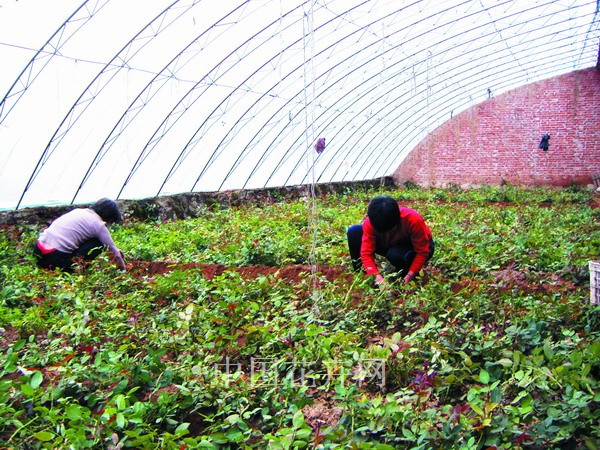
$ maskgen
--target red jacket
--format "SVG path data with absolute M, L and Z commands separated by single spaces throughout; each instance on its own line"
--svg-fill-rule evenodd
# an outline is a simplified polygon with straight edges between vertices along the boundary
M 381 233 L 377 232 L 370 223 L 370 219 L 366 217 L 363 222 L 363 231 L 361 249 L 361 257 L 362 263 L 367 275 L 379 274 L 379 270 L 375 262 L 375 251 L 377 247 L 386 249 L 396 245 L 410 242 L 415 252 L 415 257 L 409 269 L 410 272 L 418 273 L 429 258 L 430 254 L 430 242 L 432 238 L 431 231 L 420 214 L 411 209 L 399 206 L 400 214 L 400 224 L 388 231 Z

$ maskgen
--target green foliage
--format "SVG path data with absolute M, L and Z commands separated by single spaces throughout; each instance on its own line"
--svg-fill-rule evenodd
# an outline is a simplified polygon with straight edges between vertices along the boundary
M 597 210 L 590 208 L 592 193 L 576 189 L 525 189 L 509 186 L 464 191 L 456 187 L 430 189 L 409 186 L 394 190 L 351 191 L 317 199 L 315 211 L 306 200 L 268 204 L 261 208 L 204 208 L 198 218 L 157 224 L 149 210 L 146 220 L 113 227 L 113 236 L 129 260 L 172 263 L 167 273 L 118 272 L 105 256 L 97 259 L 83 273 L 67 274 L 36 269 L 29 251 L 39 230 L 31 226 L 0 229 L 0 448 L 145 448 L 178 449 L 265 448 L 372 449 L 597 448 L 600 393 L 600 309 L 589 304 L 588 260 L 599 258 L 600 234 Z M 427 270 L 428 281 L 403 285 L 393 281 L 389 292 L 379 291 L 369 278 L 350 271 L 345 233 L 348 226 L 361 221 L 371 197 L 390 194 L 425 215 L 437 241 L 436 255 Z M 293 278 L 283 273 L 295 263 L 315 270 Z M 220 273 L 208 277 L 201 265 L 222 264 Z M 237 269 L 260 265 L 264 272 L 248 276 Z

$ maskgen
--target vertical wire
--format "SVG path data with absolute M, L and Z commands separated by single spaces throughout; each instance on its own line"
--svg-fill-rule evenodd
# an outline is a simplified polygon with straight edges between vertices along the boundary
M 432 62 L 431 60 L 433 56 L 429 50 L 427 53 L 426 74 L 426 122 L 425 137 L 428 138 L 430 131 L 430 96 L 431 92 L 430 77 L 430 71 L 432 66 Z M 428 183 L 432 184 L 434 177 L 434 165 L 433 160 L 434 154 L 434 150 L 433 146 L 429 145 L 427 147 L 427 155 L 428 161 L 427 165 L 428 173 Z
M 314 45 L 314 1 L 311 1 L 308 13 L 303 14 L 306 22 L 303 19 L 303 41 L 304 63 L 303 67 L 304 83 L 305 139 L 306 157 L 307 169 L 309 181 L 308 191 L 309 223 L 309 228 L 311 244 L 309 255 L 309 262 L 311 266 L 311 283 L 313 291 L 313 300 L 318 299 L 320 295 L 317 283 L 317 278 L 318 264 L 316 255 L 318 235 L 318 214 L 315 190 L 315 150 L 313 147 L 315 142 L 314 123 L 315 92 Z M 315 302 L 314 307 L 318 310 L 318 306 Z
M 386 73 L 386 61 L 385 57 L 386 49 L 386 43 L 385 22 L 382 21 L 382 25 L 381 52 L 381 65 L 382 69 L 380 73 L 379 86 L 379 92 L 382 93 L 385 91 L 385 82 L 384 84 Z M 383 136 L 381 145 L 383 149 L 387 148 L 388 142 L 388 115 L 384 113 L 384 116 L 382 120 L 383 124 Z M 383 187 L 386 173 L 381 178 L 381 184 Z M 387 95 L 382 97 L 385 104 Z

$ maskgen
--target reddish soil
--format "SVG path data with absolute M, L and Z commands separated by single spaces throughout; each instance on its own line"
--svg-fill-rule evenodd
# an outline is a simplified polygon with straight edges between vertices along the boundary
M 160 275 L 177 270 L 195 270 L 202 271 L 204 275 L 207 279 L 211 279 L 224 273 L 229 270 L 238 272 L 242 277 L 250 279 L 262 276 L 272 276 L 276 278 L 281 278 L 293 283 L 310 277 L 313 272 L 320 277 L 325 277 L 329 282 L 338 281 L 342 281 L 352 282 L 353 276 L 346 268 L 339 266 L 316 266 L 297 264 L 283 267 L 265 266 L 257 266 L 229 267 L 225 265 L 217 264 L 185 263 L 152 261 L 154 262 L 140 261 L 128 261 L 127 266 L 128 272 L 138 277 L 145 276 L 155 276 Z
M 305 406 L 302 409 L 306 422 L 313 430 L 317 436 L 320 436 L 320 430 L 329 427 L 336 428 L 341 418 L 344 411 L 342 407 L 337 406 L 336 401 L 326 397 L 321 398 L 315 397 L 313 403 Z
M 20 335 L 19 330 L 13 327 L 8 327 L 5 329 L 0 327 L 0 351 L 4 352 L 16 341 L 19 339 Z

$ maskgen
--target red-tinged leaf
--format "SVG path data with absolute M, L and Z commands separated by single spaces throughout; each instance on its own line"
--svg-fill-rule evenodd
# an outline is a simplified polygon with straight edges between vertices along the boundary
M 531 435 L 530 435 L 526 433 L 522 433 L 522 434 L 515 438 L 514 441 L 516 443 L 520 445 L 521 444 L 527 441 L 531 441 L 532 439 Z
M 115 382 L 113 383 L 107 387 L 106 391 L 110 391 L 114 389 L 119 383 L 120 382 Z
M 134 324 L 138 323 L 140 319 L 141 316 L 143 316 L 143 313 L 132 313 L 129 318 L 129 321 Z
M 247 336 L 242 334 L 236 338 L 236 342 L 239 348 L 240 347 L 244 347 L 247 343 Z
M 60 364 L 60 365 L 64 365 L 70 361 L 74 356 L 74 354 L 70 354 L 64 357 Z
M 96 353 L 97 351 L 94 347 L 93 345 L 86 345 L 80 344 L 79 347 L 80 350 L 88 354 L 88 355 L 92 355 Z
M 451 410 L 452 418 L 453 421 L 456 422 L 458 421 L 461 415 L 464 415 L 468 413 L 471 407 L 467 404 L 458 404 L 453 406 Z
M 473 428 L 474 430 L 478 430 L 482 429 L 486 427 L 482 422 L 478 420 L 473 424 Z
M 315 434 L 313 441 L 313 444 L 315 447 L 321 444 L 324 440 L 325 435 L 319 434 Z
M 283 343 L 289 347 L 293 347 L 294 346 L 294 342 L 292 338 L 286 337 L 284 338 L 280 338 L 279 341 Z

